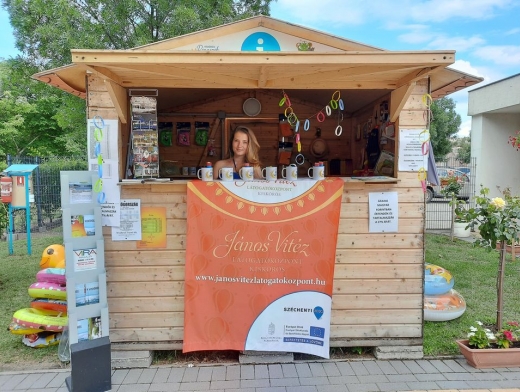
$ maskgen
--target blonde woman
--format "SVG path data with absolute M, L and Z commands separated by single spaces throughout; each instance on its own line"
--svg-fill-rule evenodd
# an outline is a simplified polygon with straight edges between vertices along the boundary
M 247 163 L 253 168 L 254 176 L 255 179 L 262 179 L 261 168 L 261 163 L 259 159 L 259 154 L 260 146 L 253 131 L 249 128 L 244 126 L 238 126 L 233 132 L 229 141 L 228 149 L 229 151 L 229 158 L 215 162 L 213 173 L 214 179 L 218 179 L 218 174 L 220 169 L 226 167 L 233 167 L 234 179 L 241 179 L 239 174 L 242 167 Z

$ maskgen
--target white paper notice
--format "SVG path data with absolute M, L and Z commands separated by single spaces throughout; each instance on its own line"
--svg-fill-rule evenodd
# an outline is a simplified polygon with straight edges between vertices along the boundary
M 398 231 L 398 192 L 377 192 L 375 193 L 369 193 L 369 233 L 394 232 Z
M 429 134 L 427 130 L 419 129 L 400 129 L 398 169 L 398 171 L 413 171 L 426 170 L 427 166 L 427 160 L 428 156 L 423 154 L 423 142 L 427 141 L 429 137 Z
M 140 199 L 122 199 L 120 202 L 120 227 L 112 227 L 112 241 L 140 240 L 142 239 L 141 226 Z

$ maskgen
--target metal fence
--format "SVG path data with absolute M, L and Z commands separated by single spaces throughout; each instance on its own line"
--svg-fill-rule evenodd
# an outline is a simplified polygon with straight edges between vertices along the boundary
M 8 155 L 7 160 L 8 166 L 15 164 L 37 164 L 38 166 L 32 174 L 32 189 L 34 196 L 34 202 L 30 204 L 30 224 L 31 222 L 30 232 L 33 233 L 55 232 L 57 228 L 61 228 L 62 224 L 61 197 L 60 171 L 67 170 L 88 170 L 87 156 L 75 157 L 35 157 L 13 156 Z M 14 210 L 14 227 L 13 233 L 27 233 L 26 214 L 25 209 Z M 61 233 L 61 229 L 57 231 Z
M 452 209 L 449 203 L 450 200 L 437 193 L 437 195 L 442 197 L 434 197 L 431 201 L 426 203 L 426 221 L 425 226 L 426 230 L 449 230 L 451 226 Z M 464 173 L 469 181 L 469 184 L 467 185 L 468 191 L 464 194 L 466 202 L 464 208 L 474 207 L 474 197 L 476 193 L 475 179 L 476 167 L 477 163 L 476 158 L 472 157 L 469 164 L 461 164 L 456 158 L 448 159 L 444 162 L 437 162 L 436 164 L 439 169 L 446 168 L 458 170 Z M 441 172 L 444 170 L 438 170 Z

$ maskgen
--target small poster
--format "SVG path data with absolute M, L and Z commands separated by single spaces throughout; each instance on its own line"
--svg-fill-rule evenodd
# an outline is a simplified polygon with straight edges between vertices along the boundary
M 428 153 L 424 154 L 425 150 L 424 144 L 429 141 L 429 134 L 427 130 L 417 129 L 400 129 L 399 138 L 399 147 L 398 170 L 401 171 L 415 171 L 426 170 L 427 166 L 427 161 Z
M 94 317 L 83 319 L 77 321 L 78 342 L 96 339 L 102 337 L 101 316 Z
M 72 233 L 71 234 L 73 238 L 89 236 L 95 236 L 95 215 L 71 215 L 71 229 Z
M 89 283 L 84 283 L 76 284 L 75 291 L 76 307 L 99 303 L 99 282 L 91 282 Z
M 150 248 L 166 248 L 166 207 L 143 207 L 141 210 L 141 230 L 142 240 L 137 242 L 137 249 Z
M 74 271 L 76 272 L 90 270 L 97 268 L 97 250 L 94 248 L 90 248 L 86 249 L 78 249 L 73 251 L 74 257 Z
M 70 204 L 91 203 L 92 201 L 92 184 L 88 183 L 69 183 L 69 196 Z
M 141 218 L 140 199 L 128 199 L 120 201 L 120 223 L 118 227 L 112 227 L 112 241 L 132 241 L 141 240 L 142 237 L 141 232 Z
M 369 233 L 398 232 L 398 192 L 376 192 L 374 193 L 369 193 Z

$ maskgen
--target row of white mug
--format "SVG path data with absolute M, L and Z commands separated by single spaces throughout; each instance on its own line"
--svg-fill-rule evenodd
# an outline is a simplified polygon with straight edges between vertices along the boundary
M 294 181 L 298 179 L 298 174 L 297 176 L 298 168 L 294 163 L 288 166 L 283 168 L 281 172 L 282 178 L 290 181 Z M 317 164 L 315 166 L 308 169 L 308 177 L 314 180 L 322 180 L 325 178 L 324 173 L 324 167 Z M 203 181 L 213 181 L 213 167 L 202 167 L 197 172 L 197 177 Z M 262 169 L 262 178 L 266 180 L 275 180 L 278 178 L 277 167 L 273 166 L 270 166 Z M 240 169 L 238 174 L 243 181 L 252 181 L 254 178 L 254 171 L 252 166 L 245 166 Z M 233 168 L 229 167 L 219 169 L 218 178 L 223 181 L 233 181 Z

